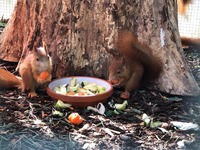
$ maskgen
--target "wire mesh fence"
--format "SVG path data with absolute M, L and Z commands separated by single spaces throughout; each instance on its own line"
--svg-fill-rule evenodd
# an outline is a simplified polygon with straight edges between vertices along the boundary
M 179 31 L 181 36 L 191 37 L 196 38 L 200 38 L 200 0 L 194 0 L 191 2 L 193 3 L 189 5 L 186 11 L 186 14 L 182 15 L 180 14 L 178 15 L 179 27 Z
M 0 0 L 0 18 L 7 19 L 9 19 L 13 11 L 15 4 L 17 0 Z

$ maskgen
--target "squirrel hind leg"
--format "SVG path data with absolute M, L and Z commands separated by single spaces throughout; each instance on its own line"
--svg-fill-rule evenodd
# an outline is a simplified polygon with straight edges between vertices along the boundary
M 20 74 L 22 79 L 22 86 L 21 88 L 22 92 L 26 92 L 30 93 L 28 95 L 28 97 L 32 97 L 37 96 L 36 92 L 35 91 L 35 86 L 34 82 L 35 83 L 31 73 L 31 71 L 26 68 L 20 70 Z
M 120 97 L 124 99 L 129 99 L 130 97 L 130 92 L 126 90 L 122 93 L 121 93 Z
M 34 91 L 30 91 L 28 94 L 28 97 L 31 98 L 38 96 L 36 95 L 38 94 Z

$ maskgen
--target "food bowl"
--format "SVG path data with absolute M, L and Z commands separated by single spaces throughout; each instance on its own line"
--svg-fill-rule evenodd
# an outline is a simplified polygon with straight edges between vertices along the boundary
M 99 102 L 103 103 L 107 101 L 107 99 L 111 96 L 113 91 L 113 87 L 110 83 L 105 80 L 93 77 L 81 76 L 73 76 L 69 77 L 66 77 L 54 80 L 50 83 L 49 84 L 46 90 L 47 94 L 55 100 L 63 100 L 61 101 L 74 105 L 72 106 L 82 107 L 93 106 L 99 103 Z M 70 84 L 70 81 L 73 79 L 71 78 L 76 78 L 78 84 L 79 83 L 83 81 L 87 81 L 89 83 L 96 83 L 97 85 L 105 87 L 106 89 L 104 93 L 88 96 L 74 96 L 61 94 L 54 91 L 54 88 L 58 86 L 66 84 Z

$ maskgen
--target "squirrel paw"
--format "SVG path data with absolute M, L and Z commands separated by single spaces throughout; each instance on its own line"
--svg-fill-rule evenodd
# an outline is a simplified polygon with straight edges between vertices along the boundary
M 30 92 L 29 94 L 28 92 L 28 97 L 31 98 L 36 97 L 38 95 L 34 92 Z
M 129 99 L 130 95 L 131 94 L 127 91 L 124 92 L 119 96 L 124 99 Z

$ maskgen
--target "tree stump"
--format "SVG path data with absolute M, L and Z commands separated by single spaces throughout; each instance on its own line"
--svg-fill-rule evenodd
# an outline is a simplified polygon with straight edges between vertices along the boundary
M 163 72 L 157 83 L 158 90 L 167 93 L 179 95 L 198 95 L 200 90 L 185 60 L 180 40 L 177 23 L 177 6 L 176 1 L 166 0 L 167 1 L 147 0 L 123 0 L 125 1 L 118 0 L 114 1 L 110 0 L 93 1 L 83 0 L 48 0 L 50 1 L 40 0 L 32 1 L 18 0 L 12 16 L 8 24 L 0 38 L 0 59 L 17 62 L 24 58 L 33 47 L 40 46 L 42 41 L 45 41 L 48 46 L 53 58 L 53 77 L 59 77 L 69 75 L 86 75 L 107 78 L 108 72 L 108 68 L 112 55 L 116 53 L 113 49 L 114 45 L 114 41 L 118 36 L 118 29 L 126 29 L 137 34 L 139 40 L 147 44 L 153 49 L 153 53 L 161 58 L 163 63 Z

